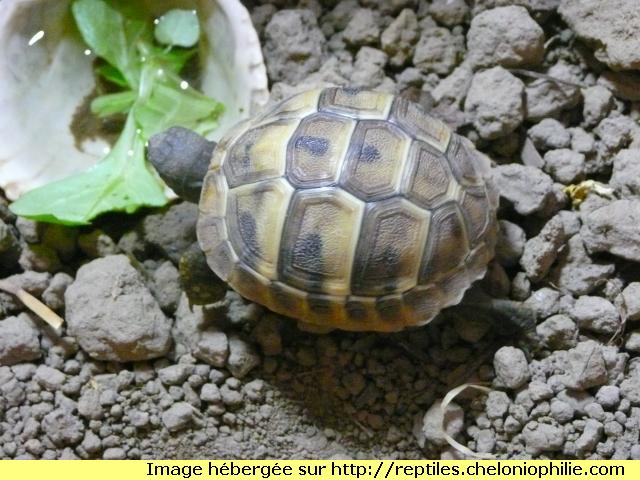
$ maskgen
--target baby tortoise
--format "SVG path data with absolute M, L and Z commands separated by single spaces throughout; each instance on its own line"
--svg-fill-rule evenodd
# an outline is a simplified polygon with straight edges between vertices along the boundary
M 472 283 L 483 276 L 495 250 L 497 195 L 490 179 L 490 160 L 415 103 L 389 94 L 349 88 L 327 88 L 307 91 L 285 100 L 256 117 L 237 125 L 217 145 L 190 131 L 177 127 L 151 138 L 148 155 L 161 176 L 177 194 L 190 201 L 199 202 L 198 242 L 212 271 L 244 297 L 278 313 L 321 328 L 361 331 L 395 331 L 429 322 L 444 308 L 458 303 Z

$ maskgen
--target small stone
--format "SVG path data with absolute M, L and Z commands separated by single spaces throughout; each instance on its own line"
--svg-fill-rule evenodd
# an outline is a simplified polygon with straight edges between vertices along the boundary
M 164 311 L 171 312 L 175 312 L 181 295 L 180 276 L 177 268 L 169 260 L 161 264 L 153 273 L 152 291 L 160 306 Z
M 19 363 L 26 362 L 38 359 L 41 355 L 39 337 L 38 331 L 33 321 L 28 314 L 22 313 L 15 317 L 10 317 L 0 320 L 0 365 L 13 365 Z
M 583 219 L 584 223 L 579 233 L 582 238 L 587 249 L 590 253 L 601 252 L 607 252 L 635 262 L 640 262 L 640 229 L 636 228 L 640 221 L 640 200 L 617 200 L 590 212 Z
M 158 377 L 164 385 L 182 385 L 193 371 L 193 366 L 188 364 L 178 363 L 158 370 Z
M 548 175 L 535 168 L 517 164 L 498 165 L 494 170 L 495 182 L 498 188 L 500 195 L 513 204 L 516 211 L 522 215 L 530 215 L 534 213 L 539 212 L 547 208 L 554 198 L 553 187 L 553 181 Z
M 23 217 L 18 217 L 15 221 L 15 225 L 21 236 L 26 242 L 31 243 L 36 243 L 40 242 L 41 238 L 41 233 L 43 224 L 37 222 Z
M 439 23 L 450 27 L 461 24 L 466 22 L 469 16 L 470 10 L 465 0 L 434 0 L 428 4 L 428 13 Z
M 528 130 L 528 135 L 533 142 L 536 148 L 542 151 L 567 148 L 571 145 L 571 133 L 557 120 L 550 118 L 545 118 Z
M 376 44 L 380 36 L 380 30 L 376 14 L 372 9 L 360 8 L 352 12 L 349 22 L 343 32 L 343 37 L 347 45 L 359 47 L 360 46 Z
M 214 383 L 208 383 L 203 385 L 201 389 L 200 395 L 200 399 L 205 402 L 209 403 L 218 404 L 222 402 L 222 398 L 219 387 Z
M 353 72 L 351 76 L 351 81 L 354 86 L 365 88 L 373 88 L 381 84 L 385 79 L 385 73 L 384 68 L 388 59 L 387 54 L 380 50 L 370 47 L 365 46 L 360 48 L 355 59 Z
M 583 178 L 585 174 L 585 158 L 584 154 L 575 152 L 571 150 L 562 148 L 564 149 L 551 150 L 546 153 L 544 157 L 544 170 L 549 174 L 557 181 L 564 184 L 571 184 L 577 182 Z
M 496 380 L 497 384 L 502 385 L 510 389 L 516 389 L 523 385 L 528 380 L 530 375 L 526 358 L 522 350 L 512 347 L 502 347 L 495 353 L 493 363 L 496 376 Z
M 260 358 L 254 350 L 252 346 L 237 336 L 234 335 L 229 337 L 229 356 L 227 362 L 227 366 L 230 372 L 237 378 L 242 378 L 245 376 L 260 363 Z
M 102 459 L 107 460 L 124 460 L 128 457 L 124 449 L 119 447 L 112 447 L 104 450 Z
M 525 425 L 522 433 L 527 453 L 534 455 L 538 455 L 543 452 L 558 451 L 562 449 L 565 439 L 565 434 L 564 429 L 558 426 L 540 423 L 533 421 Z
M 433 98 L 438 105 L 450 105 L 455 107 L 455 111 L 459 111 L 470 87 L 473 76 L 473 71 L 467 62 L 463 62 L 448 76 L 440 81 L 431 92 Z M 461 111 L 459 114 L 464 115 Z
M 48 306 L 54 310 L 61 310 L 64 306 L 64 295 L 67 289 L 73 282 L 73 277 L 63 272 L 59 272 L 53 276 L 48 286 L 42 294 L 42 299 Z
M 77 444 L 84 438 L 84 425 L 80 420 L 69 412 L 63 409 L 55 409 L 44 417 L 41 424 L 42 429 L 49 439 L 58 447 L 63 447 Z
M 264 381 L 260 379 L 254 379 L 246 384 L 244 387 L 245 396 L 246 396 L 248 400 L 255 402 L 261 402 L 264 398 L 265 393 L 266 385 Z
M 617 310 L 613 304 L 607 300 L 601 297 L 589 296 L 584 295 L 577 300 L 571 312 L 571 316 L 575 319 L 580 328 L 603 334 L 610 335 L 614 334 L 618 329 L 620 325 L 620 318 Z
M 448 435 L 455 438 L 463 430 L 464 424 L 464 412 L 462 408 L 453 402 L 447 406 L 446 415 L 443 417 L 441 406 L 441 400 L 436 400 L 423 417 L 422 424 L 421 433 L 427 441 L 436 445 L 441 446 L 447 444 L 444 435 L 443 426 Z
M 627 406 L 630 404 L 634 406 L 640 406 L 640 377 L 637 375 L 631 375 L 626 378 L 621 382 L 620 387 L 620 391 L 623 398 L 618 409 L 621 410 L 623 402 L 628 401 Z
M 555 419 L 558 423 L 563 424 L 571 421 L 574 417 L 575 413 L 575 409 L 570 403 L 560 400 L 554 398 L 551 402 L 550 409 L 550 413 L 551 417 Z
M 563 379 L 564 384 L 569 388 L 582 390 L 603 385 L 608 381 L 607 371 L 601 347 L 597 342 L 590 340 L 579 342 L 577 346 L 568 351 L 567 362 L 567 371 Z
M 502 137 L 512 132 L 522 123 L 524 116 L 524 105 L 523 101 L 524 85 L 522 81 L 501 67 L 495 67 L 475 74 L 472 80 L 465 103 L 465 111 L 470 117 L 474 126 L 482 138 L 491 139 Z M 500 91 L 501 95 L 487 95 L 487 92 L 495 92 Z
M 576 152 L 585 154 L 586 155 L 592 155 L 595 151 L 595 140 L 594 135 L 590 133 L 579 127 L 575 127 L 570 129 L 569 130 L 572 136 L 571 141 L 571 149 Z
M 410 59 L 413 54 L 415 44 L 419 38 L 417 17 L 413 10 L 408 8 L 401 11 L 400 15 L 395 19 L 391 23 L 383 32 L 381 36 L 381 43 L 382 49 L 388 56 L 390 65 L 398 67 L 402 66 Z
M 104 410 L 100 402 L 100 393 L 98 390 L 91 388 L 85 388 L 78 401 L 77 407 L 79 416 L 89 419 L 98 420 L 104 416 Z
M 583 113 L 584 123 L 589 126 L 593 126 L 597 124 L 609 114 L 614 104 L 613 100 L 613 96 L 610 90 L 600 85 L 596 85 L 582 90 L 583 100 L 584 98 Z
M 539 318 L 547 318 L 559 312 L 560 310 L 560 299 L 561 295 L 559 291 L 548 287 L 543 287 L 532 292 L 531 296 L 526 300 L 525 304 L 536 312 Z
M 640 282 L 630 282 L 616 300 L 616 303 L 625 314 L 628 321 L 635 321 L 640 320 Z
M 625 349 L 631 352 L 640 353 L 640 331 L 637 330 L 630 333 L 627 338 L 625 342 Z
M 580 101 L 581 97 L 579 88 L 567 83 L 560 83 L 544 78 L 539 78 L 528 84 L 525 90 L 526 108 L 525 108 L 527 119 L 531 121 L 538 121 L 555 116 L 564 110 L 576 106 Z M 575 84 L 582 81 L 576 74 L 572 66 L 562 62 L 558 62 L 547 70 L 546 75 Z
M 613 170 L 610 181 L 610 185 L 615 188 L 624 196 L 629 196 L 640 197 L 640 149 L 624 149 L 619 151 L 613 159 Z
M 591 418 L 600 422 L 605 421 L 605 415 L 603 407 L 599 404 L 594 402 L 589 404 L 585 408 L 585 413 Z
M 612 385 L 607 385 L 600 387 L 596 395 L 596 399 L 603 408 L 612 410 L 616 408 L 620 401 L 620 390 L 618 386 Z
M 50 391 L 55 391 L 61 388 L 66 378 L 65 374 L 54 368 L 44 365 L 39 365 L 34 376 L 34 380 L 42 387 Z
M 519 226 L 511 222 L 504 220 L 499 220 L 499 230 L 496 248 L 496 258 L 501 265 L 508 266 L 512 266 L 517 264 L 523 252 L 526 239 L 524 230 Z
M 162 421 L 165 427 L 171 432 L 176 432 L 190 427 L 194 423 L 195 413 L 194 407 L 185 402 L 176 402 L 167 410 L 162 415 Z
M 195 228 L 198 211 L 197 205 L 187 202 L 182 202 L 171 206 L 167 209 L 159 213 L 146 216 L 142 223 L 142 228 L 145 241 L 153 248 L 161 252 L 170 259 L 174 264 L 178 263 L 183 252 L 187 250 L 192 243 L 196 240 L 195 232 Z
M 576 449 L 583 455 L 593 452 L 603 433 L 603 427 L 601 423 L 592 419 L 586 419 L 585 426 L 582 435 L 575 441 Z
M 556 259 L 557 253 L 560 248 L 564 243 L 566 237 L 562 220 L 558 217 L 554 217 L 548 222 L 547 222 L 538 235 L 528 240 L 525 244 L 522 256 L 521 255 L 520 264 L 531 280 L 535 282 L 542 280 L 547 274 L 552 265 Z
M 574 235 L 569 239 L 562 252 L 559 253 L 556 265 L 552 270 L 549 277 L 552 283 L 561 289 L 576 295 L 584 295 L 589 293 L 602 284 L 615 272 L 615 266 L 611 263 L 606 263 L 602 261 L 595 262 L 588 256 L 580 235 Z
M 508 412 L 511 401 L 506 393 L 499 391 L 491 391 L 487 397 L 485 409 L 488 418 L 493 420 L 496 419 L 502 419 Z
M 413 63 L 418 69 L 424 73 L 435 73 L 439 75 L 449 75 L 461 60 L 464 54 L 464 37 L 458 34 L 454 34 L 446 28 L 440 27 L 424 28 L 416 46 L 413 58 Z
M 220 387 L 220 392 L 224 405 L 230 408 L 238 408 L 242 406 L 243 402 L 243 394 L 236 390 L 231 389 L 228 385 L 229 384 L 225 384 Z
M 467 43 L 470 57 L 475 66 L 487 66 L 500 65 L 506 67 L 516 67 L 537 65 L 542 62 L 544 55 L 544 33 L 542 29 L 530 16 L 527 10 L 520 6 L 507 6 L 487 10 L 475 16 L 472 20 L 467 36 Z
M 128 412 L 129 422 L 131 426 L 135 427 L 140 429 L 145 428 L 149 425 L 150 417 L 148 412 L 137 410 L 133 410 Z
M 573 347 L 577 344 L 578 330 L 576 323 L 567 315 L 559 314 L 548 318 L 536 327 L 536 332 L 542 341 L 546 346 L 555 350 L 565 350 Z
M 101 443 L 101 439 L 96 434 L 89 430 L 87 430 L 80 446 L 89 454 L 94 454 L 98 452 L 102 447 Z

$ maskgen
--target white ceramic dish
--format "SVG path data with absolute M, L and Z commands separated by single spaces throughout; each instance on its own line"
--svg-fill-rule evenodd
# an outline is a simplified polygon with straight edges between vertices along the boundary
M 85 141 L 78 145 L 69 127 L 75 112 L 94 87 L 91 54 L 85 55 L 86 48 L 74 25 L 69 6 L 71 0 L 3 0 L 0 12 L 0 132 L 0 185 L 12 201 L 28 190 L 85 169 L 100 159 L 108 145 L 104 140 Z M 267 77 L 259 41 L 247 11 L 239 0 L 141 0 L 153 18 L 172 8 L 189 8 L 197 10 L 209 48 L 207 56 L 203 60 L 201 87 L 204 93 L 225 103 L 226 109 L 219 128 L 211 135 L 212 140 L 220 137 L 230 126 L 260 109 L 268 99 Z

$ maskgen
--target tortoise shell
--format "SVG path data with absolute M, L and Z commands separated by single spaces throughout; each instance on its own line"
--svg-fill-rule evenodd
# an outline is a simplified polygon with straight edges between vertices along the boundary
M 316 326 L 356 331 L 394 331 L 428 322 L 442 309 L 459 302 L 467 288 L 484 274 L 495 247 L 497 195 L 489 179 L 489 160 L 440 121 L 425 113 L 418 104 L 384 93 L 345 88 L 329 88 L 306 91 L 283 101 L 261 115 L 239 125 L 217 144 L 203 187 L 197 231 L 199 242 L 213 271 L 244 297 L 277 312 Z

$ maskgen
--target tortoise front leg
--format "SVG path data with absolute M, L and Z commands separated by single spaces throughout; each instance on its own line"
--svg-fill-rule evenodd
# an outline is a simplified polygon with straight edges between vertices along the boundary
M 197 242 L 195 242 L 183 254 L 179 262 L 179 271 L 181 284 L 189 300 L 190 305 L 205 305 L 217 302 L 224 298 L 227 290 L 227 285 L 219 278 L 215 274 L 208 266 L 205 256 Z

